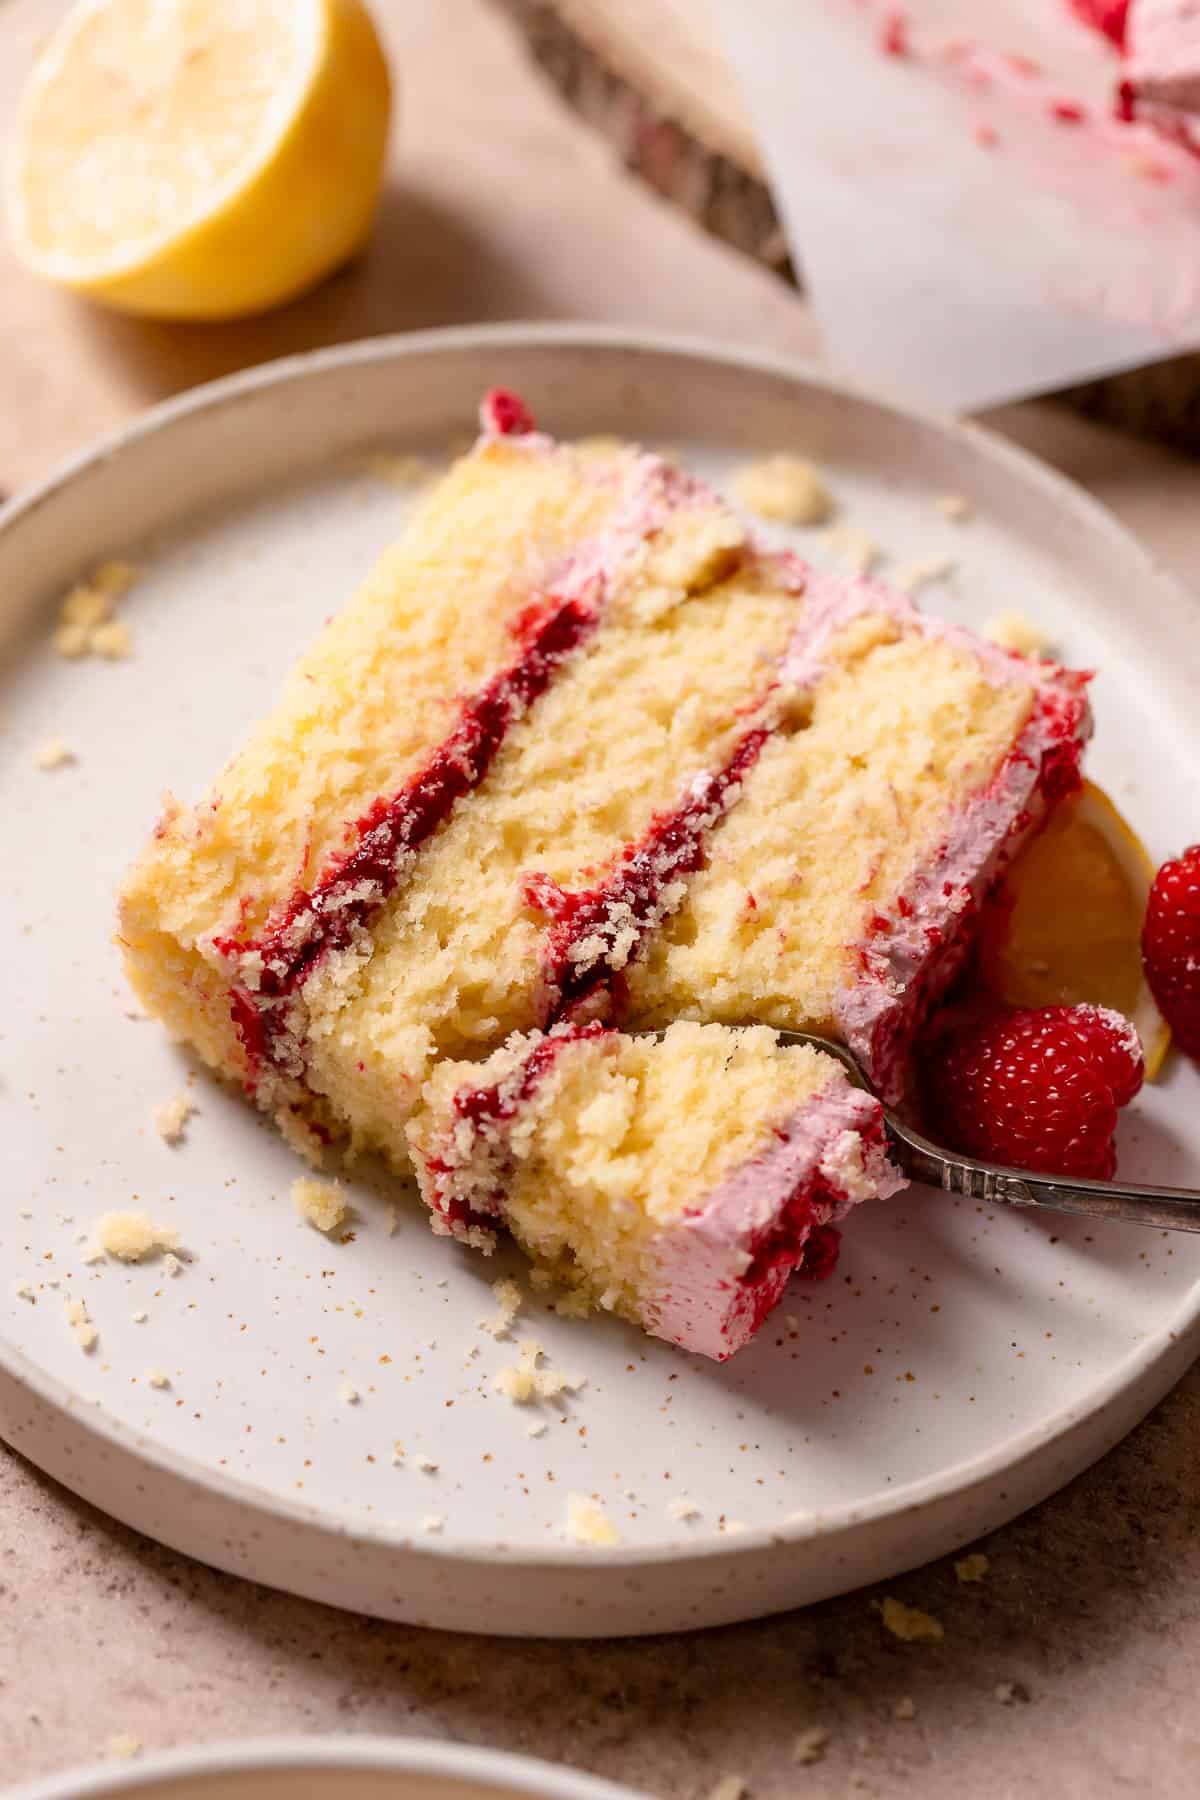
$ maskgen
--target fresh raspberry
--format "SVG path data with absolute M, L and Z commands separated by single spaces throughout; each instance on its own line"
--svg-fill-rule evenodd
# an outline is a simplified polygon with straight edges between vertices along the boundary
M 1180 858 L 1162 864 L 1152 886 L 1142 933 L 1142 951 L 1146 976 L 1153 995 L 1179 1046 L 1189 1055 L 1200 1056 L 1200 843 L 1185 850 Z
M 1143 1056 L 1135 1030 L 1120 1014 L 1096 1006 L 1057 1006 L 1011 1010 L 961 1021 L 932 1041 L 922 1057 L 920 1079 L 923 1114 L 929 1134 L 947 1147 L 989 1161 L 1050 1174 L 1111 1179 L 1117 1166 L 1113 1137 L 1119 1109 L 1136 1095 L 1143 1079 Z

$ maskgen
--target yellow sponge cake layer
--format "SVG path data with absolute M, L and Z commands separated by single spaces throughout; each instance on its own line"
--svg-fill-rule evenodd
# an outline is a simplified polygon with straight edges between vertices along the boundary
M 814 574 L 808 584 L 802 657 L 788 672 L 812 704 L 804 730 L 771 736 L 683 901 L 630 972 L 630 1009 L 645 1024 L 685 1016 L 738 1022 L 753 1017 L 783 1028 L 847 1037 L 846 1002 L 863 978 L 863 946 L 896 923 L 896 906 L 916 903 L 911 887 L 942 859 L 950 836 L 966 822 L 975 827 L 966 864 L 953 870 L 952 890 L 922 927 L 926 934 L 920 964 L 943 963 L 957 924 L 993 872 L 995 858 L 1029 806 L 1045 760 L 1046 694 L 1055 708 L 1063 693 L 1062 675 L 992 651 L 964 632 L 951 631 L 871 584 L 831 584 Z M 1065 695 L 1062 729 L 1073 748 L 1081 726 L 1082 699 L 1073 688 Z M 876 1045 L 865 1040 L 855 1046 L 889 1087 Z M 892 1000 L 916 1000 L 905 986 Z
M 481 1065 L 440 1063 L 408 1132 L 421 1185 L 437 1228 L 486 1248 L 503 1224 L 534 1260 L 588 1303 L 612 1310 L 690 1349 L 721 1358 L 741 1346 L 776 1302 L 793 1270 L 811 1258 L 817 1273 L 827 1272 L 837 1248 L 831 1225 L 859 1199 L 893 1192 L 902 1183 L 886 1159 L 880 1106 L 849 1083 L 839 1063 L 806 1046 L 783 1047 L 765 1026 L 738 1030 L 680 1022 L 657 1038 L 630 1037 L 592 1025 L 515 1038 Z
M 293 667 L 276 708 L 227 766 L 199 807 L 173 816 L 125 893 L 130 909 L 145 897 L 162 929 L 194 939 L 226 923 L 252 934 L 297 885 L 309 885 L 330 856 L 344 848 L 347 829 L 383 791 L 400 784 L 452 729 L 459 700 L 513 657 L 512 622 L 542 586 L 555 558 L 577 538 L 597 531 L 620 498 L 616 479 L 585 479 L 571 456 L 531 456 L 519 440 L 488 441 L 456 465 L 399 543 L 385 552 L 358 591 Z
M 727 549 L 732 519 L 718 512 L 694 543 L 695 560 L 685 561 L 677 544 L 648 547 L 640 573 L 609 605 L 603 627 L 508 739 L 484 783 L 462 804 L 422 860 L 420 878 L 401 891 L 374 924 L 369 955 L 330 958 L 307 985 L 309 1081 L 353 1127 L 359 1140 L 396 1153 L 398 1126 L 437 1057 L 477 1055 L 512 1032 L 542 1024 L 555 1012 L 557 997 L 548 991 L 546 963 L 552 928 L 545 901 L 594 887 L 651 828 L 656 817 L 677 808 L 698 776 L 725 768 L 756 718 L 770 712 L 779 662 L 795 631 L 799 597 L 755 564 L 716 581 L 711 544 Z

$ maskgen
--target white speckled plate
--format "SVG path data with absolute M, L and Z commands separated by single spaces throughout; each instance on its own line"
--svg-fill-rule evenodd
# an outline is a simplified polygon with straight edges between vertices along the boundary
M 135 1761 L 67 1771 L 10 1791 L 10 1800 L 640 1800 L 635 1792 L 561 1766 L 489 1750 L 418 1740 L 368 1736 L 355 1738 L 281 1738 L 161 1752 Z
M 387 1235 L 387 1198 L 357 1183 L 354 1241 L 335 1245 L 296 1221 L 287 1194 L 298 1163 L 240 1099 L 193 1069 L 155 1024 L 131 1020 L 111 939 L 113 885 L 153 819 L 163 788 L 195 795 L 268 702 L 295 652 L 398 528 L 406 499 L 353 458 L 371 444 L 441 455 L 491 381 L 519 386 L 548 427 L 565 434 L 611 431 L 677 447 L 718 481 L 745 454 L 801 446 L 824 462 L 847 521 L 865 524 L 897 560 L 951 552 L 958 572 L 925 602 L 974 623 L 1015 604 L 1050 629 L 1071 660 L 1098 666 L 1093 772 L 1132 814 L 1156 854 L 1195 834 L 1200 798 L 1194 727 L 1200 701 L 1195 609 L 1103 511 L 1063 480 L 984 432 L 902 414 L 771 358 L 580 328 L 505 328 L 371 342 L 268 367 L 172 402 L 0 515 L 4 866 L 0 905 L 8 971 L 0 1069 L 5 1175 L 0 1203 L 0 1431 L 28 1457 L 107 1510 L 170 1544 L 242 1575 L 385 1616 L 482 1631 L 581 1635 L 671 1629 L 747 1617 L 823 1597 L 949 1551 L 1045 1495 L 1114 1443 L 1170 1385 L 1200 1343 L 1200 1239 L 1002 1214 L 917 1190 L 854 1217 L 837 1276 L 825 1286 L 798 1283 L 756 1343 L 725 1368 L 691 1358 L 608 1320 L 560 1321 L 531 1300 L 524 1322 L 584 1387 L 569 1404 L 522 1410 L 491 1389 L 515 1348 L 480 1331 L 498 1269 L 431 1236 L 421 1210 L 401 1193 L 396 1235 Z M 115 553 L 144 561 L 145 576 L 122 605 L 137 647 L 129 662 L 61 661 L 47 643 L 57 597 L 78 574 Z M 1200 1167 L 1200 1081 L 1177 1063 L 1124 1124 L 1122 1166 L 1133 1177 L 1186 1183 Z M 189 1255 L 181 1270 L 84 1262 L 82 1239 L 102 1210 L 134 1203 L 177 1228 Z M 598 1496 L 623 1538 L 609 1551 L 568 1545 L 561 1532 L 570 1492 Z M 158 1138 L 151 1114 L 187 1081 L 198 1109 L 176 1149 Z M 86 1355 L 67 1324 L 66 1297 L 83 1298 L 100 1335 Z M 37 748 L 61 733 L 79 760 L 47 772 L 35 767 Z M 949 524 L 934 503 L 948 489 L 969 497 L 972 519 Z

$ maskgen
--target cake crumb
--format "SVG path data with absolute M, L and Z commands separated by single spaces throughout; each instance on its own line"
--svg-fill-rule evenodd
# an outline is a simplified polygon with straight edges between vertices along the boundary
M 36 1305 L 36 1294 L 32 1285 L 26 1280 L 19 1280 L 15 1283 L 14 1290 L 15 1296 Z
M 825 532 L 822 539 L 824 547 L 839 558 L 859 577 L 867 577 L 879 562 L 882 553 L 878 544 L 861 528 L 847 525 L 835 527 Z
M 952 574 L 956 566 L 954 559 L 943 555 L 933 555 L 899 566 L 892 578 L 892 585 L 901 592 L 910 595 L 917 593 L 921 588 L 944 580 Z
M 990 1566 L 989 1559 L 984 1553 L 974 1552 L 961 1559 L 955 1561 L 954 1567 L 958 1581 L 963 1584 L 976 1584 L 982 1581 Z
M 88 584 L 92 590 L 114 601 L 124 596 L 136 582 L 141 572 L 138 566 L 122 559 L 109 559 L 100 564 L 93 572 Z
M 138 1736 L 123 1732 L 110 1735 L 106 1745 L 106 1755 L 112 1760 L 130 1760 L 140 1755 L 143 1749 L 143 1742 Z
M 523 1305 L 524 1296 L 518 1283 L 512 1278 L 502 1278 L 492 1284 L 492 1292 L 498 1308 L 497 1314 L 490 1320 L 479 1321 L 480 1329 L 488 1331 L 497 1341 L 507 1337 Z
M 731 483 L 733 493 L 739 503 L 762 518 L 794 526 L 813 526 L 826 523 L 835 513 L 835 502 L 817 467 L 810 461 L 789 454 L 775 454 L 743 466 L 734 473 Z
M 526 1435 L 531 1438 L 539 1438 L 546 1434 L 547 1427 L 545 1421 L 536 1421 L 527 1427 Z
M 621 1542 L 620 1535 L 600 1504 L 585 1495 L 572 1493 L 568 1495 L 565 1531 L 567 1538 L 576 1543 L 593 1547 L 613 1546 Z
M 59 625 L 52 636 L 51 642 L 56 654 L 66 660 L 75 660 L 87 655 L 90 647 L 91 628 L 84 624 L 67 622 Z
M 85 1302 L 81 1299 L 66 1301 L 66 1316 L 76 1341 L 85 1354 L 91 1351 L 98 1340 L 98 1331 L 88 1314 Z
M 104 592 L 94 585 L 84 582 L 69 590 L 60 607 L 60 626 L 64 629 L 73 628 L 87 633 L 110 618 L 112 612 L 114 596 Z
M 744 1533 L 748 1530 L 748 1526 L 742 1521 L 735 1519 L 722 1519 L 719 1524 L 720 1532 L 727 1535 L 736 1535 Z
M 146 1322 L 148 1315 L 144 1309 L 140 1309 L 131 1314 L 131 1318 L 132 1322 L 140 1324 Z
M 917 1710 L 915 1703 L 911 1696 L 905 1696 L 896 1701 L 892 1709 L 892 1717 L 898 1721 L 908 1721 L 915 1718 Z
M 110 1211 L 101 1216 L 95 1227 L 96 1247 L 101 1253 L 125 1262 L 139 1262 L 159 1252 L 172 1250 L 178 1242 L 178 1233 L 170 1228 L 154 1223 L 146 1212 Z
M 825 1727 L 813 1726 L 798 1734 L 795 1740 L 793 1750 L 793 1760 L 804 1765 L 816 1763 L 823 1759 L 831 1735 Z
M 60 734 L 48 739 L 40 746 L 35 755 L 35 760 L 38 768 L 44 771 L 50 771 L 78 762 L 76 754 Z
M 960 493 L 948 492 L 937 496 L 935 503 L 940 513 L 946 518 L 954 522 L 960 522 L 970 517 L 972 509 L 969 500 Z
M 181 1091 L 155 1108 L 154 1119 L 155 1128 L 163 1141 L 171 1145 L 177 1144 L 184 1138 L 186 1123 L 196 1110 L 195 1104 L 186 1092 Z
M 415 1467 L 419 1470 L 426 1473 L 437 1473 L 440 1465 L 435 1461 L 424 1455 L 421 1455 L 414 1459 Z
M 421 1525 L 422 1531 L 428 1534 L 437 1534 L 441 1532 L 444 1526 L 445 1520 L 443 1515 L 433 1514 L 425 1516 L 422 1520 Z
M 540 1347 L 530 1344 L 522 1347 L 521 1359 L 518 1363 L 504 1367 L 493 1376 L 493 1388 L 504 1395 L 516 1405 L 528 1404 L 537 1394 L 538 1361 L 541 1355 Z
M 681 1496 L 670 1500 L 667 1509 L 668 1515 L 672 1520 L 684 1521 L 700 1517 L 701 1508 L 689 1497 Z
M 578 1378 L 568 1377 L 558 1370 L 539 1366 L 544 1354 L 543 1347 L 531 1338 L 518 1344 L 520 1360 L 498 1371 L 493 1380 L 492 1387 L 517 1405 L 525 1405 L 536 1399 L 552 1399 L 564 1392 L 575 1391 L 581 1384 Z
M 94 653 L 108 660 L 126 660 L 132 655 L 133 643 L 129 628 L 125 620 L 113 619 L 99 625 L 92 630 L 90 637 L 90 647 Z
M 149 1385 L 156 1389 L 164 1389 L 170 1386 L 170 1379 L 166 1371 L 160 1368 L 155 1368 L 147 1371 L 146 1378 Z
M 87 578 L 70 589 L 60 605 L 58 625 L 52 636 L 52 646 L 59 656 L 72 661 L 94 653 L 110 660 L 127 658 L 132 652 L 132 641 L 127 624 L 112 617 L 115 602 L 127 592 L 137 578 L 138 569 L 127 562 L 113 560 L 102 564 Z
M 901 1601 L 889 1596 L 880 1603 L 875 1603 L 881 1615 L 884 1626 L 892 1635 L 906 1642 L 925 1641 L 941 1641 L 944 1636 L 944 1627 L 938 1619 L 919 1609 L 910 1607 Z
M 348 1381 L 343 1381 L 340 1385 L 338 1391 L 339 1398 L 344 1404 L 351 1405 L 358 1404 L 360 1397 L 358 1390 Z
M 708 1800 L 745 1800 L 749 1792 L 748 1785 L 744 1778 L 736 1774 L 728 1774 L 720 1779 L 710 1791 Z
M 984 635 L 1000 647 L 1022 655 L 1041 658 L 1051 656 L 1054 648 L 1052 640 L 1037 626 L 1017 609 L 1007 609 L 991 616 L 984 624 Z
M 163 1256 L 163 1268 L 168 1277 L 175 1278 L 181 1273 L 183 1265 L 179 1258 L 170 1251 Z
M 349 1216 L 349 1210 L 340 1187 L 336 1183 L 322 1182 L 306 1176 L 299 1176 L 292 1182 L 291 1192 L 294 1208 L 299 1217 L 315 1229 L 329 1234 L 343 1225 Z

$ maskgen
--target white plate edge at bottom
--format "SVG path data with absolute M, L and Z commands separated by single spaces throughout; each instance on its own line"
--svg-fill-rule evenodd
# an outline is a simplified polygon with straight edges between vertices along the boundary
M 45 1776 L 6 1791 L 9 1800 L 117 1800 L 174 1777 L 237 1775 L 254 1773 L 367 1770 L 372 1772 L 458 1778 L 503 1790 L 523 1791 L 537 1800 L 643 1800 L 640 1792 L 575 1769 L 520 1754 L 430 1739 L 374 1735 L 337 1737 L 326 1735 L 290 1735 L 234 1740 L 156 1751 L 126 1763 L 87 1764 Z

